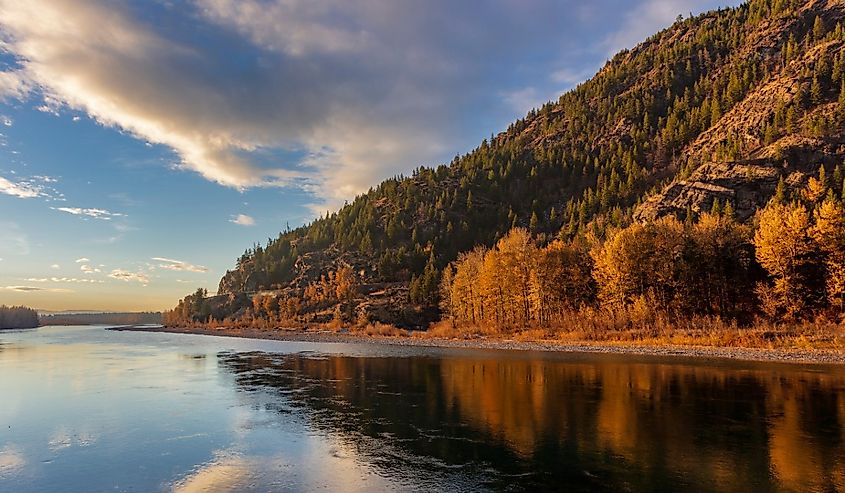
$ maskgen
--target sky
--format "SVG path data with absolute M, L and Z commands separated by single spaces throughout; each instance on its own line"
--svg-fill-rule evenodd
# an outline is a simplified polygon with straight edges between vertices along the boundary
M 727 0 L 488 0 L 468 2 L 445 0 L 53 0 L 0 0 L 0 304 L 23 304 L 44 310 L 160 310 L 174 307 L 178 299 L 200 287 L 215 292 L 219 279 L 245 249 L 336 208 L 386 178 L 452 160 L 536 107 L 590 78 L 618 49 L 629 48 L 672 23 L 679 14 L 686 16 L 739 2 Z

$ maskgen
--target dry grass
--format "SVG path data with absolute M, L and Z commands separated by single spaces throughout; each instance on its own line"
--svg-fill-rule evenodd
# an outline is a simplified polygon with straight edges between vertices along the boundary
M 717 318 L 696 316 L 691 318 L 675 317 L 653 313 L 644 313 L 631 310 L 618 311 L 594 310 L 589 309 L 565 314 L 555 324 L 535 325 L 519 328 L 509 327 L 453 325 L 449 322 L 440 322 L 417 337 L 452 339 L 470 339 L 479 337 L 509 339 L 524 341 L 554 341 L 572 343 L 602 343 L 658 346 L 739 347 L 744 348 L 845 350 L 845 325 L 823 319 L 810 322 L 776 323 L 760 320 L 747 327 Z
M 385 324 L 378 322 L 370 323 L 366 325 L 352 328 L 351 333 L 367 335 L 368 336 L 395 337 L 408 337 L 409 333 L 408 331 L 389 324 Z

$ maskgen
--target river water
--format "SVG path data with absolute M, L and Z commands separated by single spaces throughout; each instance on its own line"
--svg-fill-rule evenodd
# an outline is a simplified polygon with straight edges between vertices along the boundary
M 503 352 L 262 341 L 187 335 L 107 331 L 100 327 L 47 327 L 32 331 L 0 332 L 0 492 L 373 491 L 684 491 L 845 491 L 845 368 L 600 355 Z

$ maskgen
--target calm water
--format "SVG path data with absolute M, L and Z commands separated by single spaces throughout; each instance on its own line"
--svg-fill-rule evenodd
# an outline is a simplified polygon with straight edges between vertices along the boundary
M 241 340 L 183 335 L 109 332 L 92 327 L 0 333 L 0 492 L 81 491 L 349 491 L 404 490 L 450 491 L 562 489 L 572 491 L 845 491 L 845 368 L 667 360 L 612 356 L 520 354 Z

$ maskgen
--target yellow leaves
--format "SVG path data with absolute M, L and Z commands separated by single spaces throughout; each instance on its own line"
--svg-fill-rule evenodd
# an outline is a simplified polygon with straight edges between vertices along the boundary
M 826 194 L 828 189 L 827 185 L 824 181 L 816 179 L 815 177 L 809 177 L 806 189 L 806 194 L 809 201 L 815 203 L 821 200 Z
M 450 284 L 443 287 L 453 319 L 457 322 L 494 324 L 499 327 L 512 326 L 523 327 L 535 321 L 545 321 L 554 313 L 560 313 L 565 307 L 578 306 L 592 295 L 592 283 L 589 258 L 583 246 L 555 242 L 543 249 L 537 248 L 529 233 L 524 229 L 516 228 L 498 242 L 491 251 L 480 248 L 460 255 L 455 264 L 454 274 L 444 274 L 444 279 L 450 279 Z
M 809 233 L 825 257 L 827 295 L 830 302 L 837 305 L 841 310 L 845 302 L 845 209 L 840 204 L 833 200 L 827 199 L 818 206 L 814 212 L 815 223 Z
M 358 282 L 354 271 L 348 265 L 344 265 L 339 267 L 335 273 L 330 276 L 333 283 L 336 299 L 343 301 L 347 301 L 355 297 Z
M 803 205 L 795 204 L 771 204 L 760 213 L 759 220 L 759 225 L 754 237 L 757 261 L 775 277 L 786 277 L 792 275 L 805 261 L 805 257 L 813 250 L 808 234 L 810 217 Z

